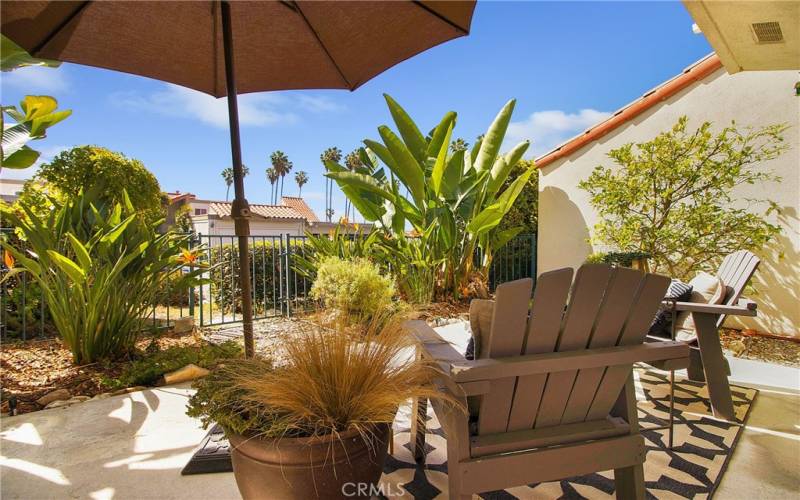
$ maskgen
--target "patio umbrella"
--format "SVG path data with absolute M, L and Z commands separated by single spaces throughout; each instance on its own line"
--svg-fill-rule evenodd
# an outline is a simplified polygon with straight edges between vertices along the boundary
M 243 324 L 246 355 L 253 355 L 252 307 L 248 242 L 250 212 L 243 185 L 237 102 L 237 93 L 277 90 L 337 88 L 353 90 L 390 67 L 435 45 L 468 34 L 475 2 L 471 1 L 260 1 L 163 2 L 155 1 L 3 1 L 0 5 L 0 31 L 34 56 L 104 68 L 140 75 L 192 88 L 216 97 L 227 96 L 235 195 L 232 210 L 238 242 Z

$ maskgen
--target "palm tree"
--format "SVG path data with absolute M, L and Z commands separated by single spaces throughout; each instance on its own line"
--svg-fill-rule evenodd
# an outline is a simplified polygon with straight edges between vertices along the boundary
M 299 190 L 298 195 L 300 198 L 302 194 L 302 188 L 308 181 L 308 174 L 304 171 L 298 171 L 295 175 L 295 180 L 298 185 Z
M 221 174 L 227 187 L 226 194 L 226 203 L 229 198 L 229 192 L 230 188 L 233 183 L 233 171 L 231 167 L 229 167 L 222 170 Z
M 283 193 L 284 178 L 291 170 L 293 165 L 286 155 L 286 154 L 279 150 L 277 150 L 271 154 L 270 159 L 273 167 L 279 175 L 280 181 L 280 194 L 282 197 Z
M 355 149 L 348 154 L 345 159 L 345 166 L 351 171 L 356 171 L 360 167 L 364 165 L 360 157 L 359 153 L 359 149 Z M 351 203 L 346 198 L 345 205 L 345 212 L 344 217 L 349 219 L 350 212 L 351 208 Z
M 233 171 L 232 167 L 226 167 L 221 173 L 227 187 L 226 192 L 226 202 L 228 201 L 230 188 L 234 181 L 233 176 Z M 242 165 L 242 172 L 244 178 L 249 174 L 249 169 L 246 165 Z
M 335 163 L 340 163 L 342 156 L 342 151 L 336 146 L 327 148 L 320 156 L 320 159 L 326 171 L 328 167 L 325 165 L 325 161 L 331 161 Z M 332 195 L 333 181 L 326 176 L 325 178 L 326 186 L 326 207 L 325 212 L 327 221 L 331 222 L 333 216 L 332 201 Z
M 266 174 L 267 178 L 270 183 L 271 187 L 270 199 L 270 203 L 274 204 L 276 203 L 275 199 L 277 190 L 276 184 L 279 178 L 279 176 L 275 168 L 271 167 L 266 169 Z

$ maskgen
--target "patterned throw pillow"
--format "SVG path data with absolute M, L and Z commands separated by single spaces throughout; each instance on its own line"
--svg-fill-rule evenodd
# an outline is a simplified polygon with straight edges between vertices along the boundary
M 671 338 L 671 322 L 672 316 L 668 307 L 661 305 L 649 329 L 648 334 L 666 338 Z M 690 300 L 693 288 L 692 285 L 673 279 L 663 300 L 682 302 Z

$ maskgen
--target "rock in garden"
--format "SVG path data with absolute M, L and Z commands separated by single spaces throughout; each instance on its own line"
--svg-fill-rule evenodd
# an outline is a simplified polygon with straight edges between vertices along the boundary
M 68 400 L 71 396 L 70 392 L 66 389 L 61 388 L 48 393 L 37 400 L 37 404 L 41 406 L 46 407 L 51 403 L 57 401 L 64 400 Z
M 178 370 L 168 373 L 163 376 L 165 384 L 174 384 L 192 380 L 203 377 L 209 374 L 209 370 L 205 369 L 194 364 L 189 364 Z
M 734 356 L 739 357 L 746 351 L 747 347 L 745 343 L 742 340 L 736 339 L 729 344 L 729 348 L 734 354 Z
M 173 332 L 177 333 L 182 333 L 189 332 L 193 331 L 194 327 L 194 317 L 182 317 L 174 320 Z

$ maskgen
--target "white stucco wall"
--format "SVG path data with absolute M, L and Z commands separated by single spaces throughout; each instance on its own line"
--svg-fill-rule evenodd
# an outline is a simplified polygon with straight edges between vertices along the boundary
M 800 97 L 794 96 L 794 86 L 798 79 L 797 71 L 745 72 L 729 75 L 721 69 L 712 74 L 572 154 L 543 167 L 540 172 L 538 263 L 540 273 L 562 267 L 579 267 L 593 250 L 589 240 L 598 216 L 591 207 L 586 193 L 577 186 L 598 165 L 614 167 L 606 155 L 609 151 L 624 144 L 649 140 L 670 127 L 683 115 L 689 116 L 689 127 L 695 127 L 707 120 L 720 128 L 735 120 L 738 126 L 761 126 L 777 123 L 787 123 L 791 127 L 785 135 L 790 150 L 780 157 L 763 165 L 782 177 L 782 182 L 739 188 L 735 191 L 737 199 L 769 197 L 781 207 L 782 214 L 771 216 L 771 222 L 781 225 L 783 232 L 773 245 L 756 252 L 763 261 L 755 277 L 758 294 L 751 297 L 759 303 L 759 316 L 734 325 L 743 326 L 777 334 L 800 336 L 800 201 Z
M 276 236 L 289 234 L 293 236 L 302 236 L 304 233 L 305 221 L 270 221 L 254 217 L 250 219 L 250 232 L 252 236 Z M 204 234 L 217 235 L 235 235 L 234 221 L 231 219 L 212 219 L 213 227 L 204 224 L 196 224 L 196 230 Z M 198 227 L 202 225 L 205 231 L 199 231 Z

